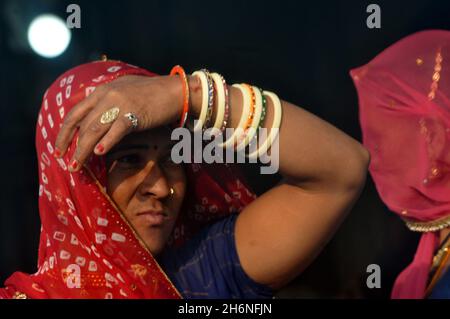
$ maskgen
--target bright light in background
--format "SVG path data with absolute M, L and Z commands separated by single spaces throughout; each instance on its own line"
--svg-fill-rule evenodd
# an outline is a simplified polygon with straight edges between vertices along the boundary
M 71 38 L 71 34 L 64 21 L 56 15 L 49 14 L 45 14 L 37 17 L 32 21 L 28 29 L 28 40 L 30 45 L 35 52 L 40 55 L 47 58 L 53 58 L 63 53 L 69 45 Z

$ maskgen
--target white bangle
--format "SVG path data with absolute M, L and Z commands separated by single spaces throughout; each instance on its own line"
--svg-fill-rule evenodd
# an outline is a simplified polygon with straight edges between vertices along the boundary
M 282 114 L 282 107 L 281 102 L 277 95 L 271 92 L 267 91 L 263 91 L 263 94 L 271 99 L 274 107 L 274 117 L 269 135 L 259 147 L 257 150 L 248 155 L 248 158 L 253 159 L 259 157 L 267 151 L 273 142 L 277 137 L 279 133 L 279 129 L 281 124 Z
M 201 70 L 200 71 L 196 71 L 191 74 L 195 76 L 198 76 L 201 82 L 202 90 L 202 100 L 201 111 L 197 122 L 193 129 L 194 132 L 200 131 L 209 119 L 211 117 L 213 101 L 213 92 L 211 92 L 207 74 L 205 71 Z
M 250 126 L 245 132 L 245 136 L 244 134 L 245 139 L 241 142 L 239 144 L 236 149 L 236 151 L 240 151 L 241 149 L 246 147 L 253 138 L 257 132 L 262 112 L 262 96 L 260 91 L 257 87 L 253 86 L 250 87 L 253 91 L 255 95 L 255 106 L 254 115 Z
M 240 84 L 233 84 L 232 86 L 240 90 L 241 93 L 243 98 L 243 107 L 241 117 L 238 126 L 234 130 L 233 134 L 223 143 L 219 144 L 220 147 L 227 148 L 235 145 L 235 139 L 236 141 L 238 135 L 243 133 L 244 127 L 247 121 L 250 114 L 250 109 L 251 97 L 250 95 L 244 86 Z

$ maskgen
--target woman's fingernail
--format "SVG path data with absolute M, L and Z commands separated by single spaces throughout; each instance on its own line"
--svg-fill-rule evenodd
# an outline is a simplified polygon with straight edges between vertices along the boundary
M 95 146 L 95 151 L 98 153 L 103 153 L 104 150 L 104 146 L 101 144 L 97 144 L 96 148 Z
M 75 160 L 72 160 L 69 166 L 69 167 L 71 171 L 76 171 L 79 165 L 78 161 L 74 159 Z
M 57 148 L 55 148 L 54 153 L 53 152 L 54 157 L 59 158 L 61 155 L 61 151 Z

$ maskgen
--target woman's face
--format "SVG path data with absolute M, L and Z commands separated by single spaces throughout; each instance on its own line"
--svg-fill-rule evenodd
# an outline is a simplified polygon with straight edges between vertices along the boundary
M 132 133 L 123 138 L 106 156 L 106 162 L 108 173 L 107 192 L 126 217 L 154 255 L 158 255 L 163 249 L 172 231 L 184 198 L 186 179 L 182 165 L 174 164 L 171 160 L 170 154 L 173 143 L 170 139 L 170 132 L 168 128 L 161 128 L 148 131 Z

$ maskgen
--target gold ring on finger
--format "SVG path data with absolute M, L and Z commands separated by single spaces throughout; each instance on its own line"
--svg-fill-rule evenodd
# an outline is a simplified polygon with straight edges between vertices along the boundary
M 110 109 L 101 114 L 100 122 L 103 124 L 107 124 L 111 123 L 116 120 L 119 114 L 120 110 L 118 107 L 114 107 Z

